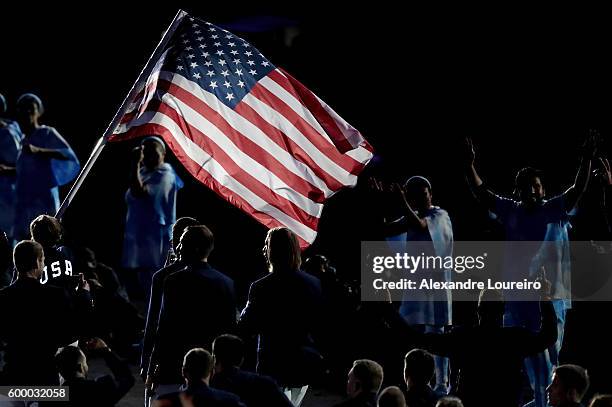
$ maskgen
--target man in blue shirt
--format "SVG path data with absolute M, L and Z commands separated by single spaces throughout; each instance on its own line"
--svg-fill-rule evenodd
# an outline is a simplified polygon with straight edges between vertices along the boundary
M 135 159 L 131 175 L 130 186 L 126 194 L 127 212 L 123 248 L 122 266 L 130 274 L 126 277 L 131 297 L 144 297 L 149 295 L 152 274 L 164 265 L 165 258 L 170 247 L 171 229 L 176 219 L 176 196 L 183 183 L 170 164 L 164 162 L 166 150 L 163 140 L 155 136 L 150 136 L 143 139 L 139 148 L 135 149 Z M 140 284 L 134 283 L 137 278 Z

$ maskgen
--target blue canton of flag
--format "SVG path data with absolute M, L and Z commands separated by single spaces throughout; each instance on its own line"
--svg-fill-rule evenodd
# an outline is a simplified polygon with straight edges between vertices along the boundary
M 260 79 L 276 67 L 256 49 L 244 40 L 213 24 L 192 17 L 184 20 L 180 27 L 173 43 L 171 53 L 164 66 L 165 70 L 176 72 L 197 83 L 201 87 L 216 95 L 219 100 L 230 108 L 234 108 Z

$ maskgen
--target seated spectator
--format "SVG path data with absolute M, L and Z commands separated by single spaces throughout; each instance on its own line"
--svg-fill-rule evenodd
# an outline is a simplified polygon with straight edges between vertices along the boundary
M 434 407 L 438 398 L 432 389 L 429 384 L 435 373 L 434 360 L 432 355 L 425 351 L 420 349 L 414 349 L 406 354 L 405 358 L 404 377 L 407 388 L 405 397 L 407 405 L 411 407 Z
M 94 338 L 86 343 L 86 350 L 101 355 L 111 371 L 113 375 L 104 375 L 93 380 L 88 378 L 88 367 L 86 355 L 78 347 L 68 346 L 60 350 L 56 357 L 56 361 L 59 373 L 63 379 L 62 385 L 69 387 L 69 401 L 63 405 L 74 407 L 81 406 L 97 406 L 101 407 L 114 406 L 133 386 L 135 382 L 134 378 L 127 363 L 123 361 L 108 347 L 104 341 L 98 338 Z
M 377 404 L 377 395 L 383 382 L 383 369 L 377 362 L 365 359 L 354 361 L 353 366 L 348 375 L 346 392 L 349 399 L 336 405 L 336 407 L 375 407 Z
M 607 394 L 605 395 L 597 395 L 592 399 L 590 405 L 589 403 L 589 407 L 612 407 L 612 395 Z
M 154 273 L 152 278 L 146 322 L 142 348 L 141 363 L 141 375 L 145 376 L 147 371 L 153 344 L 153 339 L 157 332 L 157 326 L 162 297 L 162 289 L 165 281 L 168 276 L 181 269 L 186 267 L 185 262 L 177 257 L 179 251 L 178 246 L 182 235 L 187 227 L 198 225 L 199 222 L 195 219 L 190 217 L 181 217 L 175 223 L 172 228 L 172 246 L 168 255 L 165 267 Z
M 64 289 L 50 285 L 43 285 L 39 282 L 44 266 L 44 255 L 42 245 L 28 240 L 19 242 L 14 248 L 13 257 L 17 278 L 10 286 L 0 290 L 0 341 L 6 342 L 4 374 L 3 381 L 5 385 L 57 385 L 59 381 L 55 366 L 54 357 L 59 347 L 66 345 L 77 339 L 73 327 L 73 311 L 69 296 Z M 83 284 L 82 289 L 88 288 Z
M 435 407 L 463 407 L 463 403 L 460 399 L 456 397 L 447 396 L 442 398 L 436 403 Z
M 555 343 L 557 336 L 557 324 L 555 312 L 548 293 L 550 284 L 546 282 L 540 304 L 542 317 L 540 330 L 535 332 L 523 327 L 503 327 L 504 304 L 501 292 L 493 290 L 483 290 L 480 294 L 478 309 L 479 326 L 459 328 L 447 333 L 421 333 L 404 324 L 408 341 L 415 341 L 416 345 L 438 355 L 450 357 L 454 366 L 458 371 L 458 383 L 456 393 L 467 406 L 519 406 L 522 387 L 522 368 L 525 357 L 540 352 Z M 396 317 L 395 323 L 399 325 L 403 323 L 401 319 Z M 390 316 L 395 316 L 396 312 L 390 309 Z
M 248 407 L 292 407 L 292 404 L 272 378 L 245 371 L 240 369 L 244 359 L 244 343 L 238 336 L 226 334 L 217 337 L 213 343 L 213 354 L 215 361 L 214 375 L 211 380 L 210 385 L 215 388 L 227 391 L 237 395 Z
M 248 301 L 240 317 L 240 327 L 246 333 L 258 335 L 258 349 L 257 372 L 273 377 L 285 391 L 294 405 L 299 406 L 310 384 L 324 373 L 322 357 L 315 347 L 313 335 L 319 326 L 321 318 L 322 294 L 320 280 L 300 270 L 301 262 L 301 254 L 297 236 L 287 228 L 272 228 L 267 234 L 264 249 L 264 253 L 271 273 L 251 284 Z
M 581 402 L 588 389 L 590 383 L 588 375 L 586 370 L 578 365 L 567 364 L 558 366 L 554 369 L 551 383 L 546 390 L 548 402 L 551 407 L 577 407 L 582 406 Z
M 400 388 L 394 386 L 390 386 L 381 391 L 380 395 L 378 399 L 378 407 L 405 407 L 407 406 L 405 398 L 403 393 Z
M 187 227 L 180 240 L 181 248 L 180 254 L 187 267 L 167 277 L 163 289 L 159 321 L 148 369 L 149 381 L 160 385 L 157 389 L 158 394 L 176 391 L 182 382 L 181 361 L 186 352 L 195 347 L 211 349 L 213 340 L 218 336 L 235 330 L 237 312 L 234 285 L 232 280 L 209 265 L 207 259 L 213 249 L 214 241 L 212 232 L 204 225 Z M 158 375 L 153 374 L 157 369 Z
M 187 405 L 197 407 L 246 407 L 236 395 L 225 391 L 209 387 L 209 383 L 213 372 L 214 364 L 213 356 L 207 351 L 201 348 L 196 348 L 191 350 L 185 355 L 183 363 L 182 372 L 185 382 L 181 392 L 175 392 L 160 396 L 153 402 L 153 407 L 179 407 L 183 405 Z

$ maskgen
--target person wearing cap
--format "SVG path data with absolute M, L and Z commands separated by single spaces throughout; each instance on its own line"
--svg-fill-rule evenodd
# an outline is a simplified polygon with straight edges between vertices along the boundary
M 125 278 L 129 296 L 143 298 L 149 294 L 151 282 L 152 273 L 163 267 L 166 255 L 170 247 L 171 235 L 171 230 L 176 218 L 176 196 L 183 183 L 169 163 L 164 162 L 166 148 L 162 139 L 156 136 L 148 136 L 142 140 L 140 146 L 134 149 L 134 157 L 129 189 L 126 193 L 127 212 L 123 246 L 122 266 L 126 273 Z
M 385 222 L 383 230 L 389 245 L 392 249 L 412 255 L 438 256 L 444 258 L 453 254 L 453 232 L 451 220 L 447 212 L 432 203 L 432 187 L 429 180 L 421 176 L 412 176 L 402 185 L 383 186 L 379 181 L 373 180 L 375 189 L 379 191 L 390 190 L 396 195 L 401 216 L 390 222 Z M 406 322 L 425 333 L 439 333 L 444 332 L 445 327 L 452 325 L 452 305 L 450 290 L 405 290 L 400 309 L 400 313 Z M 438 395 L 447 394 L 449 382 L 449 358 L 434 356 L 436 384 L 434 390 Z M 450 281 L 451 271 L 447 269 L 439 270 L 424 270 L 416 270 L 417 275 L 440 281 Z
M 10 240 L 14 220 L 15 202 L 16 166 L 17 157 L 21 149 L 21 142 L 23 135 L 17 122 L 4 118 L 7 108 L 6 100 L 2 94 L 0 94 L 0 231 L 5 232 Z
M 40 124 L 39 120 L 44 111 L 43 103 L 38 96 L 29 93 L 21 96 L 17 102 L 18 121 L 24 135 L 21 145 L 21 150 L 16 163 L 16 196 L 15 217 L 13 229 L 13 239 L 18 241 L 29 237 L 29 227 L 32 220 L 41 214 L 54 215 L 59 208 L 59 187 L 72 181 L 77 175 L 80 169 L 79 161 L 71 147 L 58 132 L 55 128 Z

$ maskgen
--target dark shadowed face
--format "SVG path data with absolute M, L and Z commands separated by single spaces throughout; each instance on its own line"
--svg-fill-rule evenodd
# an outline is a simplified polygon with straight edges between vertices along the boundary
M 24 124 L 31 123 L 37 120 L 41 115 L 39 111 L 38 105 L 32 101 L 22 103 L 17 106 L 17 119 L 20 124 Z
M 551 384 L 546 388 L 547 397 L 549 405 L 554 407 L 566 405 L 570 401 L 568 398 L 568 393 L 556 374 L 553 374 Z
M 504 303 L 500 301 L 482 301 L 478 306 L 478 316 L 480 325 L 495 326 L 503 326 Z
M 432 197 L 431 190 L 426 186 L 409 186 L 406 190 L 406 197 L 410 205 L 414 210 L 419 211 L 424 211 L 430 208 L 432 204 Z
M 519 191 L 519 198 L 522 203 L 529 205 L 534 205 L 539 203 L 544 199 L 545 191 L 543 185 L 540 178 L 536 176 L 527 181 L 520 187 Z
M 164 148 L 158 142 L 154 141 L 147 141 L 142 144 L 143 154 L 143 163 L 147 168 L 151 170 L 156 168 L 160 166 L 164 161 L 164 155 L 165 157 Z
M 347 386 L 346 390 L 348 398 L 353 398 L 357 396 L 359 394 L 359 390 L 360 388 L 359 383 L 354 374 L 353 369 L 351 369 L 348 375 Z

